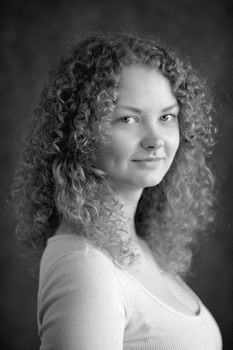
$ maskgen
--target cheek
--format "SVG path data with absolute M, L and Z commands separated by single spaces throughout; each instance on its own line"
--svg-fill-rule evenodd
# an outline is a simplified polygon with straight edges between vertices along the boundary
M 111 169 L 122 167 L 122 163 L 126 160 L 128 159 L 127 149 L 127 145 L 123 142 L 120 142 L 120 140 L 112 140 L 111 138 L 111 142 L 108 142 L 108 145 L 105 145 L 100 148 L 99 153 L 97 159 L 97 166 L 98 166 L 103 170 L 108 171 Z
M 119 160 L 122 159 L 128 159 L 132 154 L 134 149 L 134 145 L 130 141 L 129 135 L 128 134 L 126 138 L 122 133 L 113 137 L 112 136 L 111 142 L 109 146 L 109 150 L 112 156 L 113 157 Z
M 180 144 L 180 135 L 178 131 L 175 141 L 174 142 L 175 153 L 178 149 Z
M 175 132 L 171 135 L 170 136 L 168 140 L 167 141 L 168 146 L 169 144 L 169 149 L 170 155 L 175 155 L 175 154 L 177 151 L 179 147 L 180 141 L 180 134 L 178 130 L 177 132 Z
M 175 148 L 177 149 L 179 147 L 180 141 L 180 132 L 178 127 L 174 133 L 172 140 L 173 143 Z

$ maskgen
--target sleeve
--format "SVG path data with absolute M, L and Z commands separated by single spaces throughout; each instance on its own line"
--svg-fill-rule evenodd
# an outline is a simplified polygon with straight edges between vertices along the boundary
M 87 253 L 86 255 L 82 252 L 72 252 L 59 259 L 47 273 L 41 282 L 38 306 L 38 315 L 39 333 L 41 340 L 41 350 L 123 350 L 123 337 L 126 324 L 126 314 L 125 301 L 122 293 L 121 286 L 116 274 L 111 266 L 100 256 Z

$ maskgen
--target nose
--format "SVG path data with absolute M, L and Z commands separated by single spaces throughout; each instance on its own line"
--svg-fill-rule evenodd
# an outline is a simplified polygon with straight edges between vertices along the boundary
M 148 137 L 143 140 L 142 141 L 141 143 L 143 148 L 150 151 L 153 150 L 154 150 L 161 147 L 165 144 L 163 139 L 160 137 L 155 138 L 157 137 L 155 137 L 151 138 L 153 137 L 148 138 Z

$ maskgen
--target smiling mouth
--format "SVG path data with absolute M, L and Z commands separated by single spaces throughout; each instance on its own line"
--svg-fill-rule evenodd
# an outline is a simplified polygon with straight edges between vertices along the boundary
M 144 169 L 156 169 L 159 165 L 161 160 L 165 159 L 161 157 L 157 157 L 159 158 L 152 158 L 136 160 L 133 160 L 133 162 L 137 164 L 139 168 Z
M 153 158 L 139 159 L 135 159 L 132 161 L 137 162 L 157 162 L 165 158 L 161 157 L 156 157 L 158 158 Z

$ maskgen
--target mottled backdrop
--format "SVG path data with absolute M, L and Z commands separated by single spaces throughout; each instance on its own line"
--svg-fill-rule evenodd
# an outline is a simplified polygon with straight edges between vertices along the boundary
M 14 237 L 15 219 L 12 209 L 5 204 L 13 174 L 13 145 L 18 129 L 31 113 L 51 62 L 81 33 L 91 29 L 122 29 L 135 30 L 145 33 L 152 33 L 183 51 L 200 73 L 206 77 L 215 97 L 215 106 L 219 129 L 219 139 L 213 159 L 220 186 L 219 208 L 216 221 L 215 231 L 196 256 L 193 268 L 194 276 L 189 282 L 212 312 L 222 331 L 225 350 L 232 349 L 233 339 L 233 239 L 232 235 L 233 209 L 233 154 L 232 57 L 232 9 L 229 1 L 182 0 L 178 1 L 154 0 L 80 1 L 41 1 L 10 0 L 1 2 L 0 16 L 1 56 L 0 66 L 1 74 L 0 149 L 0 223 L 1 235 L 0 256 L 2 280 L 1 284 L 0 313 L 1 320 L 0 337 L 0 348 L 4 350 L 27 350 L 38 349 L 39 343 L 37 335 L 36 316 L 37 280 L 32 278 L 28 271 L 30 263 L 21 258 Z

